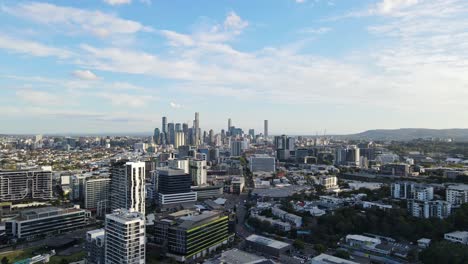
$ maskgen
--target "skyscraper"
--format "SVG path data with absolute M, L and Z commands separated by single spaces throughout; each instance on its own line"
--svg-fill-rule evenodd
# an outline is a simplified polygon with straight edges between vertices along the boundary
M 129 211 L 124 209 L 119 209 L 110 214 L 106 215 L 105 224 L 105 264 L 122 264 L 126 263 L 139 264 L 145 264 L 145 217 L 143 213 Z
M 228 126 L 227 131 L 230 131 L 231 125 L 232 127 L 231 118 L 229 118 L 228 121 Z
M 175 131 L 177 132 L 181 132 L 182 131 L 182 127 L 180 123 L 176 123 L 175 126 Z
M 160 144 L 160 129 L 158 128 L 156 128 L 154 129 L 153 142 L 156 144 Z
M 163 133 L 167 134 L 167 117 L 162 117 L 162 128 L 161 128 Z
M 174 123 L 168 123 L 167 132 L 167 143 L 170 144 L 174 144 L 175 142 L 175 127 Z
M 124 209 L 136 211 L 145 214 L 145 162 L 135 162 L 119 161 L 111 165 L 111 209 Z
M 265 139 L 268 138 L 268 120 L 264 120 L 264 135 Z
M 197 112 L 195 112 L 194 128 L 195 130 L 195 142 L 194 142 L 196 146 L 198 146 L 200 142 L 200 135 L 199 118 L 199 113 Z
M 178 131 L 176 132 L 175 133 L 175 137 L 174 148 L 179 148 L 177 147 L 181 146 L 185 145 L 185 137 L 183 132 L 179 131 Z

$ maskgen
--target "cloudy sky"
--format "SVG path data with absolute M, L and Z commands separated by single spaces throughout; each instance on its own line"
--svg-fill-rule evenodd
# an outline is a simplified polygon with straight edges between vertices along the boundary
M 179 0 L 93 0 L 42 2 L 0 0 L 0 133 L 103 132 L 148 132 L 160 125 L 162 116 L 167 116 L 169 122 L 191 122 L 195 111 L 200 112 L 201 128 L 218 130 L 227 126 L 227 118 L 231 117 L 234 125 L 245 129 L 254 128 L 260 133 L 264 119 L 270 120 L 270 133 L 308 134 L 323 133 L 351 133 L 368 129 L 411 127 L 442 128 L 468 127 L 468 0 L 244 0 L 191 1 Z

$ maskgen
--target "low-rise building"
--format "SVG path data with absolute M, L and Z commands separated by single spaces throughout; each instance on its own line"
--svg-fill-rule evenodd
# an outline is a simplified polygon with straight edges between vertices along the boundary
M 273 256 L 278 257 L 282 254 L 285 254 L 291 250 L 291 244 L 261 236 L 257 235 L 250 235 L 250 236 L 246 238 L 247 247 L 256 251 L 269 255 Z
M 337 177 L 335 176 L 329 175 L 319 176 L 319 184 L 325 187 L 326 190 L 330 190 L 337 189 L 339 188 L 338 183 Z
M 362 205 L 364 209 L 372 208 L 376 208 L 382 210 L 387 210 L 392 209 L 392 205 L 382 204 L 383 203 L 372 202 L 364 201 Z
M 290 223 L 275 219 L 263 216 L 256 214 L 252 214 L 251 217 L 256 219 L 260 221 L 265 221 L 269 223 L 274 227 L 272 228 L 278 229 L 282 231 L 287 232 L 291 231 L 292 228 Z
M 323 254 L 323 253 L 313 258 L 312 259 L 310 263 L 311 264 L 359 264 L 356 262 L 340 258 L 326 254 Z
M 250 171 L 253 172 L 263 171 L 264 172 L 274 172 L 276 171 L 275 162 L 275 158 L 267 155 L 262 155 L 256 154 L 258 155 L 254 155 L 249 158 Z
M 457 231 L 453 232 L 444 234 L 444 239 L 450 241 L 450 242 L 459 243 L 463 244 L 468 245 L 468 231 Z
M 86 225 L 90 216 L 90 212 L 85 210 L 74 208 L 68 208 L 66 209 L 54 207 L 46 207 L 42 208 L 39 208 L 22 211 L 19 217 L 15 219 L 6 221 L 6 234 L 12 238 L 22 239 L 23 238 L 27 239 L 56 233 L 60 233 L 82 228 Z
M 197 193 L 197 199 L 200 200 L 215 198 L 222 196 L 224 186 L 222 185 L 215 185 L 213 186 L 209 185 L 206 185 L 202 186 L 193 186 L 191 187 L 192 191 Z
M 283 220 L 288 222 L 292 224 L 297 228 L 300 228 L 302 225 L 302 217 L 292 214 L 289 213 L 277 207 L 274 207 L 270 210 L 272 210 L 272 214 L 278 217 Z

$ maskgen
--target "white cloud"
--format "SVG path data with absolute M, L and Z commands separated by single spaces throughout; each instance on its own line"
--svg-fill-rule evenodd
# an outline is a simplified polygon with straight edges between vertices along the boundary
M 110 5 L 116 5 L 129 4 L 133 1 L 131 0 L 102 0 L 106 3 Z
M 53 106 L 60 105 L 64 104 L 64 101 L 60 97 L 48 92 L 32 90 L 20 90 L 16 92 L 16 95 L 20 100 L 32 105 L 36 105 Z
M 180 109 L 182 106 L 179 104 L 173 103 L 175 102 L 170 102 L 170 107 L 174 109 Z
M 295 0 L 295 2 L 301 4 L 306 2 L 306 0 Z
M 97 80 L 100 78 L 97 75 L 89 70 L 76 70 L 71 74 L 77 78 L 84 80 Z
M 327 27 L 322 27 L 318 28 L 305 28 L 300 30 L 301 33 L 317 34 L 318 35 L 327 33 L 331 31 L 331 28 Z
M 384 14 L 389 14 L 396 11 L 413 6 L 414 5 L 418 4 L 419 0 L 383 0 L 383 1 L 377 4 L 377 9 L 375 10 L 379 13 Z
M 224 22 L 224 28 L 227 30 L 234 30 L 235 32 L 239 32 L 241 31 L 248 26 L 248 22 L 244 20 L 234 12 L 231 11 L 227 16 Z
M 31 2 L 19 4 L 15 6 L 1 7 L 5 12 L 20 17 L 26 18 L 35 22 L 54 27 L 66 33 L 86 32 L 99 37 L 107 37 L 116 34 L 131 34 L 143 31 L 153 31 L 153 29 L 145 26 L 135 21 L 122 19 L 112 14 L 109 14 L 98 11 L 91 11 L 70 7 L 64 7 L 46 3 Z
M 175 46 L 193 46 L 194 44 L 194 40 L 190 36 L 183 34 L 178 33 L 173 31 L 165 30 L 160 30 L 161 34 L 169 40 L 170 45 Z
M 156 99 L 155 97 L 147 95 L 140 95 L 120 93 L 97 93 L 96 96 L 104 98 L 110 100 L 111 104 L 121 107 L 137 108 L 146 107 L 148 104 Z
M 54 47 L 49 46 L 36 42 L 27 40 L 19 39 L 4 35 L 0 34 L 0 48 L 8 50 L 16 53 L 32 55 L 33 56 L 44 57 L 53 56 L 62 59 L 68 58 L 72 56 L 72 52 L 65 49 Z

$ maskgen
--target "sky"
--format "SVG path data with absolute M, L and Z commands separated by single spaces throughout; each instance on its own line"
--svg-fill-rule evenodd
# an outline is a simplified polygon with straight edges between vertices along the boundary
M 231 118 L 234 126 L 247 130 L 252 127 L 259 133 L 263 131 L 263 120 L 269 119 L 270 134 L 346 134 L 372 129 L 399 128 L 468 128 L 468 0 L 210 0 L 187 1 L 137 0 L 22 1 L 0 0 L 0 133 L 93 133 L 150 132 L 161 125 L 161 116 L 167 116 L 169 122 L 192 122 L 195 112 L 200 112 L 200 128 L 217 131 L 227 127 L 227 119 Z

